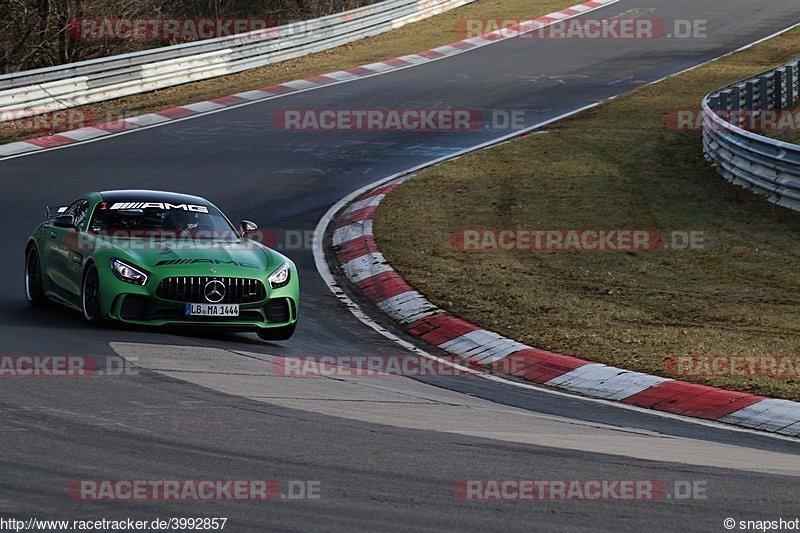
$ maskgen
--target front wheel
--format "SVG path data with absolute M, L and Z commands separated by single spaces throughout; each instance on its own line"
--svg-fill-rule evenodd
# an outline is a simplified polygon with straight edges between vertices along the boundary
M 257 328 L 257 333 L 260 339 L 267 341 L 283 341 L 291 338 L 296 328 L 296 323 L 290 325 L 276 328 Z
M 25 288 L 26 298 L 29 304 L 34 307 L 41 307 L 46 303 L 47 299 L 44 293 L 43 284 L 43 277 L 40 258 L 36 246 L 31 246 L 26 253 L 25 276 Z
M 82 308 L 84 319 L 88 322 L 96 324 L 102 322 L 100 295 L 100 281 L 97 269 L 93 264 L 84 272 L 81 295 Z

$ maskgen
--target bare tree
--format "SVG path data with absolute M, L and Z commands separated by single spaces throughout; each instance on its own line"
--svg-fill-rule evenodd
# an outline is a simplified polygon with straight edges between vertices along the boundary
M 358 6 L 359 0 L 0 0 L 0 73 L 33 69 L 171 44 L 168 40 L 110 40 L 86 38 L 71 31 L 81 19 L 192 18 L 261 18 L 283 23 L 320 16 Z M 363 5 L 377 0 L 360 1 Z

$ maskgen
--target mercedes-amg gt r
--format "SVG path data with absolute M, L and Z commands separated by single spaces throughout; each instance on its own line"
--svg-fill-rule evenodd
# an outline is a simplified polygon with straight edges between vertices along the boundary
M 87 193 L 67 206 L 46 209 L 47 219 L 34 230 L 25 247 L 25 292 L 29 304 L 39 307 L 51 299 L 80 311 L 89 323 L 108 321 L 154 326 L 175 325 L 199 325 L 255 331 L 264 340 L 286 340 L 293 334 L 298 319 L 299 285 L 296 267 L 291 260 L 261 243 L 260 233 L 254 222 L 242 221 L 238 231 L 219 209 L 203 198 L 181 194 L 151 191 L 126 190 Z

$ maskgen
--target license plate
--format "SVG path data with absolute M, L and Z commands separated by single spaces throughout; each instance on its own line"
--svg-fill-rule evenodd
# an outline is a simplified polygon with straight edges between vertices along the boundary
M 188 316 L 202 316 L 225 317 L 235 317 L 239 316 L 239 304 L 201 304 L 187 303 L 185 306 L 185 314 Z

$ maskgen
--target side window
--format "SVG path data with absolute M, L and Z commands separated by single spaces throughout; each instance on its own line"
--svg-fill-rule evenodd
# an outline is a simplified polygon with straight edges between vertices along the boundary
M 68 215 L 72 215 L 74 216 L 77 209 L 84 200 L 77 200 L 68 206 L 68 207 L 64 212 L 63 214 Z
M 89 202 L 85 200 L 78 200 L 71 205 L 66 212 L 66 214 L 73 215 L 76 228 L 83 228 L 85 223 L 88 212 Z

